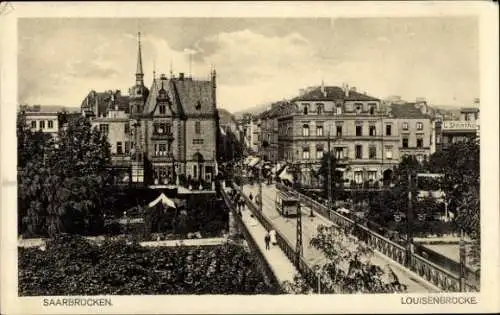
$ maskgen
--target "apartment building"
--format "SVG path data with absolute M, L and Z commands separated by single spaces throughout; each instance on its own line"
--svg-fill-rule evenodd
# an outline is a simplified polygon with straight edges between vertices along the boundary
M 282 110 L 287 103 L 282 101 L 271 104 L 270 108 L 264 112 L 260 115 L 261 129 L 262 145 L 260 150 L 265 160 L 274 162 L 278 160 L 278 118 L 280 115 Z
M 278 158 L 292 164 L 299 165 L 302 183 L 306 185 L 313 183 L 314 174 L 319 168 L 321 159 L 328 148 L 336 155 L 338 170 L 346 183 L 354 182 L 359 184 L 368 181 L 374 182 L 391 176 L 393 167 L 399 162 L 398 149 L 400 141 L 397 120 L 391 120 L 386 109 L 382 105 L 380 99 L 358 92 L 346 84 L 342 87 L 332 86 L 323 86 L 308 90 L 303 94 L 291 100 L 289 104 L 278 119 Z
M 440 120 L 435 123 L 436 133 L 436 141 L 438 150 L 446 148 L 446 146 L 450 144 L 470 141 L 479 139 L 480 131 L 480 110 L 479 108 L 480 104 L 479 99 L 476 99 L 472 107 L 465 107 L 460 109 L 460 115 L 458 120 Z

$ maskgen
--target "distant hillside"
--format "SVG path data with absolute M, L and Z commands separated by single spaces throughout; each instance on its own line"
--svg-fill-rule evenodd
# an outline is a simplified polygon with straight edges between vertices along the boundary
M 38 110 L 42 112 L 60 112 L 65 111 L 69 113 L 80 113 L 80 107 L 76 106 L 72 106 L 52 105 L 33 105 L 21 104 L 23 105 L 18 105 L 17 111 L 24 107 L 26 107 L 30 109 L 31 110 Z
M 218 110 L 220 122 L 224 124 L 227 124 L 231 122 L 235 122 L 236 121 L 236 117 L 228 111 L 225 109 L 219 108 Z
M 263 112 L 268 109 L 269 104 L 260 104 L 262 105 L 257 105 L 247 109 L 233 113 L 236 118 L 241 118 L 242 115 L 247 113 L 252 114 L 259 114 Z

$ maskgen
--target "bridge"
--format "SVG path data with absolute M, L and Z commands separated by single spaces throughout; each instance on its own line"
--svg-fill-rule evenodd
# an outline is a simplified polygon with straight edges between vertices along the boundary
M 327 210 L 326 206 L 319 203 L 306 196 L 299 194 L 300 198 L 302 211 L 302 221 L 303 255 L 298 265 L 296 265 L 296 270 L 308 279 L 314 289 L 315 285 L 315 275 L 311 267 L 317 264 L 324 264 L 326 259 L 322 252 L 309 245 L 311 238 L 315 236 L 318 225 L 334 225 L 344 227 L 358 226 L 355 236 L 373 248 L 375 253 L 371 260 L 372 264 L 382 267 L 387 266 L 396 274 L 400 282 L 406 285 L 409 293 L 438 292 L 457 292 L 461 290 L 471 292 L 478 291 L 478 287 L 468 282 L 462 283 L 463 279 L 443 268 L 414 253 L 407 257 L 405 248 L 362 226 L 357 225 L 353 220 L 344 217 L 336 212 Z M 283 253 L 287 256 L 290 262 L 295 262 L 296 220 L 280 216 L 275 207 L 275 200 L 278 189 L 275 185 L 263 185 L 263 210 L 261 214 L 256 204 L 248 199 L 248 194 L 258 196 L 258 185 L 246 185 L 242 187 L 235 186 L 235 188 L 242 191 L 248 207 L 261 224 L 267 229 L 275 229 L 277 233 L 278 244 Z M 310 210 L 314 211 L 315 217 L 309 217 Z M 269 265 L 276 264 L 272 260 L 268 260 Z M 285 189 L 280 184 L 279 189 Z

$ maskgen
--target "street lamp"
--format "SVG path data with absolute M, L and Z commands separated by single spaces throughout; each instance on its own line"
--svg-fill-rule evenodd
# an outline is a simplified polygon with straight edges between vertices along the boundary
M 320 294 L 321 294 L 321 269 L 319 265 L 315 265 L 314 268 L 315 274 L 316 272 L 317 280 L 317 293 Z
M 459 250 L 460 270 L 459 276 L 460 278 L 460 292 L 466 292 L 465 288 L 466 268 L 466 245 L 465 243 L 463 230 L 461 227 L 460 232 Z
M 262 151 L 260 155 L 261 160 L 260 162 L 262 165 L 259 169 L 258 167 L 258 181 L 259 187 L 258 185 L 259 191 L 259 209 L 262 214 L 263 210 L 263 204 L 262 187 L 263 165 L 263 161 L 262 160 L 263 156 Z
M 300 269 L 300 259 L 302 255 L 303 251 L 302 232 L 302 219 L 301 210 L 300 197 L 298 192 L 296 192 L 297 211 L 296 216 L 297 216 L 296 233 L 296 266 L 299 271 Z
M 406 263 L 407 267 L 410 267 L 411 263 L 412 250 L 413 236 L 412 230 L 413 218 L 413 205 L 412 201 L 413 195 L 412 175 L 411 170 L 408 170 L 408 197 L 407 220 L 407 232 L 406 255 Z

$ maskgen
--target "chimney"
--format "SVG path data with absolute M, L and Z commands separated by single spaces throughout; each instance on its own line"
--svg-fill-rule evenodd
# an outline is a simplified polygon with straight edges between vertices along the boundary
M 349 85 L 346 83 L 345 82 L 343 87 L 344 89 L 345 97 L 349 97 Z
M 183 81 L 184 79 L 184 74 L 185 73 L 181 72 L 179 74 L 179 80 Z
M 321 92 L 324 98 L 328 97 L 327 96 L 326 90 L 325 89 L 324 82 L 322 79 L 321 86 Z

